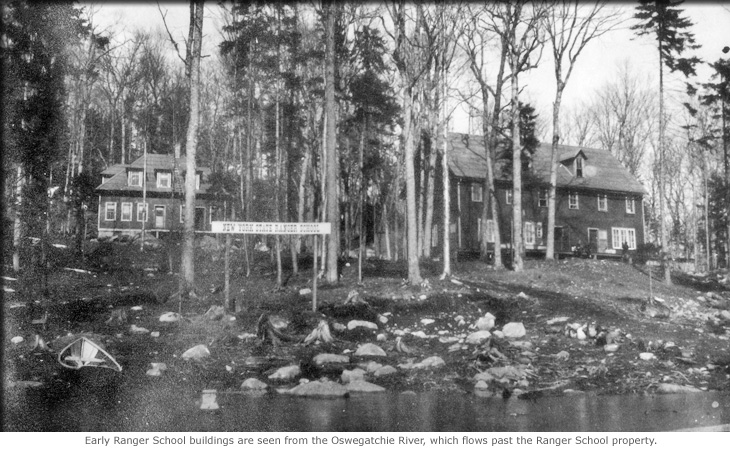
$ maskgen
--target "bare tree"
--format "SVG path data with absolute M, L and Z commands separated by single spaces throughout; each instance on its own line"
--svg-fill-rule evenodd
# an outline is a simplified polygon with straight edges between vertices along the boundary
M 606 13 L 606 2 L 601 2 L 591 5 L 584 5 L 580 2 L 570 2 L 564 1 L 552 7 L 546 17 L 545 25 L 551 45 L 554 63 L 554 73 L 557 85 L 553 106 L 553 128 L 550 179 L 548 202 L 547 241 L 546 259 L 551 261 L 554 257 L 554 239 L 556 204 L 556 196 L 558 161 L 558 147 L 560 140 L 560 110 L 563 93 L 566 87 L 573 69 L 578 58 L 585 47 L 590 41 L 603 35 L 615 27 L 618 23 L 618 15 L 614 13 Z
M 520 133 L 519 74 L 537 66 L 542 52 L 543 38 L 541 31 L 541 23 L 546 13 L 546 5 L 524 1 L 520 1 L 496 6 L 493 12 L 493 16 L 499 25 L 495 28 L 503 41 L 503 51 L 507 52 L 507 60 L 510 70 L 511 98 L 511 121 L 513 205 L 512 216 L 513 270 L 518 272 L 523 270 L 524 245 L 522 238 L 522 156 L 523 152 Z M 539 50 L 537 57 L 533 54 Z
M 325 100 L 326 122 L 325 132 L 326 174 L 326 186 L 327 218 L 331 225 L 331 231 L 327 244 L 327 267 L 326 280 L 331 283 L 337 282 L 339 278 L 338 269 L 339 245 L 340 239 L 339 229 L 340 219 L 338 191 L 339 185 L 339 165 L 336 141 L 336 121 L 335 86 L 335 20 L 340 6 L 330 3 L 325 3 Z
M 189 78 L 190 106 L 190 113 L 187 134 L 186 151 L 185 203 L 184 238 L 182 256 L 182 270 L 184 293 L 187 294 L 194 290 L 195 275 L 194 270 L 195 213 L 196 183 L 197 176 L 196 155 L 198 140 L 199 117 L 200 69 L 204 0 L 191 0 L 190 7 L 190 24 L 186 65 Z
M 641 166 L 645 159 L 648 140 L 650 136 L 657 133 L 657 117 L 658 113 L 653 93 L 642 85 L 641 77 L 631 72 L 629 66 L 625 63 L 620 69 L 615 81 L 610 82 L 600 88 L 596 93 L 591 111 L 591 115 L 596 133 L 595 140 L 598 146 L 613 153 L 633 175 L 639 176 L 641 172 Z

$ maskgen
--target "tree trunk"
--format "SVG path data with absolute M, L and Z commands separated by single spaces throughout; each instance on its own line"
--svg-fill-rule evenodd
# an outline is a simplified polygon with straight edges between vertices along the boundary
M 194 262 L 196 175 L 196 157 L 199 122 L 200 67 L 202 40 L 203 12 L 204 0 L 193 0 L 190 5 L 191 13 L 191 36 L 189 37 L 190 49 L 188 62 L 189 68 L 190 113 L 187 133 L 186 148 L 185 210 L 184 233 L 184 238 L 181 263 L 184 289 L 184 293 L 189 293 L 194 290 Z
M 20 251 L 22 243 L 22 213 L 23 207 L 22 203 L 23 197 L 24 177 L 22 167 L 22 165 L 18 164 L 16 186 L 15 213 L 13 232 L 13 269 L 17 274 L 20 270 Z
M 432 233 L 434 198 L 434 186 L 437 155 L 438 153 L 435 144 L 437 140 L 432 140 L 431 152 L 429 159 L 427 174 L 428 174 L 427 181 L 426 205 L 423 246 L 423 256 L 427 258 L 431 257 Z M 433 136 L 435 138 L 437 135 L 437 131 Z
M 522 170 L 521 158 L 522 150 L 520 132 L 519 89 L 515 60 L 516 56 L 512 56 L 511 63 L 511 69 L 512 73 L 511 77 L 512 99 L 511 111 L 512 119 L 512 140 L 513 150 L 512 154 L 513 160 L 512 164 L 513 186 L 513 207 L 512 211 L 513 227 L 512 235 L 513 249 L 513 270 L 520 273 L 523 269 L 523 257 L 524 249 L 522 241 Z
M 559 155 L 558 148 L 561 133 L 559 120 L 561 101 L 563 88 L 560 79 L 559 81 L 560 74 L 558 71 L 558 85 L 553 106 L 553 132 L 551 154 L 551 160 L 550 181 L 548 197 L 548 210 L 547 233 L 546 260 L 553 260 L 555 255 L 555 250 L 554 243 L 555 237 L 554 233 L 555 229 L 557 180 L 558 162 Z
M 326 171 L 327 205 L 327 219 L 331 224 L 331 231 L 327 245 L 327 267 L 326 280 L 330 283 L 335 283 L 339 280 L 338 269 L 338 263 L 340 236 L 339 201 L 338 197 L 339 179 L 339 162 L 336 144 L 336 115 L 335 92 L 335 15 L 339 6 L 334 4 L 326 4 L 326 17 L 325 32 L 326 36 L 325 73 L 325 108 L 327 116 L 326 129 L 326 145 L 327 167 Z
M 664 269 L 664 278 L 667 285 L 672 285 L 671 275 L 667 255 L 669 246 L 666 225 L 664 219 L 665 192 L 664 175 L 664 154 L 665 129 L 664 104 L 663 67 L 662 42 L 660 38 L 659 43 L 660 72 L 659 83 L 660 87 L 659 108 L 659 126 L 660 130 L 659 145 L 659 186 L 660 220 L 662 265 Z
M 403 93 L 404 103 L 404 125 L 403 132 L 405 143 L 406 196 L 407 248 L 408 272 L 408 282 L 412 285 L 420 284 L 422 280 L 419 267 L 418 242 L 417 232 L 418 226 L 416 199 L 415 174 L 414 161 L 414 143 L 412 117 L 413 110 L 412 103 L 412 92 L 410 86 L 406 86 Z

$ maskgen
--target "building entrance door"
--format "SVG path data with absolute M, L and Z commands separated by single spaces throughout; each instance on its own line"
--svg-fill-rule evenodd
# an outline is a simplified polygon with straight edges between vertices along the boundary
M 164 229 L 165 227 L 165 206 L 155 206 L 155 228 L 158 229 Z

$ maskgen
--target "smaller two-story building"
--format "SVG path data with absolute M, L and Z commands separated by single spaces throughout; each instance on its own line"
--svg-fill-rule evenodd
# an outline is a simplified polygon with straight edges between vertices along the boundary
M 645 242 L 643 197 L 647 192 L 641 184 L 609 151 L 591 148 L 560 145 L 559 150 L 559 161 L 556 194 L 555 253 L 570 253 L 575 246 L 590 245 L 591 252 L 596 255 L 621 255 L 625 244 L 632 251 Z M 482 137 L 459 134 L 450 134 L 449 163 L 452 185 L 452 217 L 457 221 L 452 227 L 458 248 L 463 251 L 477 251 L 481 247 L 482 227 L 486 227 L 488 247 L 494 248 L 494 219 L 490 213 L 486 225 L 482 225 L 482 209 L 486 207 L 491 214 L 490 197 L 484 196 L 483 185 L 486 169 L 485 151 Z M 526 252 L 544 253 L 547 247 L 548 194 L 550 178 L 551 144 L 540 144 L 523 174 L 522 204 L 523 218 L 523 241 Z M 510 248 L 512 239 L 512 180 L 499 176 L 495 184 L 502 248 Z M 512 174 L 497 167 L 496 174 Z
M 147 154 L 128 164 L 114 164 L 102 172 L 102 183 L 96 189 L 99 196 L 98 219 L 98 237 L 106 237 L 118 235 L 139 235 L 144 230 L 159 237 L 160 234 L 183 230 L 185 214 L 184 185 L 186 158 L 165 154 Z M 210 232 L 210 224 L 219 212 L 218 204 L 210 191 L 209 176 L 211 171 L 205 167 L 198 167 L 196 173 L 195 232 Z

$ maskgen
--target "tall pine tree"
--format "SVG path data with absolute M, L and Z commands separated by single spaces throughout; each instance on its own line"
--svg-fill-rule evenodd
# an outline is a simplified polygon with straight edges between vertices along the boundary
M 695 43 L 694 34 L 687 30 L 693 25 L 690 20 L 682 16 L 683 10 L 677 8 L 683 1 L 650 1 L 640 0 L 634 18 L 641 23 L 631 27 L 638 36 L 650 35 L 656 39 L 659 56 L 659 129 L 658 170 L 660 222 L 662 257 L 666 284 L 672 284 L 670 270 L 666 261 L 668 246 L 667 226 L 664 220 L 665 201 L 664 172 L 664 160 L 666 127 L 665 119 L 664 84 L 664 69 L 665 65 L 671 72 L 679 71 L 686 77 L 695 74 L 695 66 L 701 61 L 696 57 L 686 58 L 679 56 L 688 49 L 695 49 L 700 46 Z

